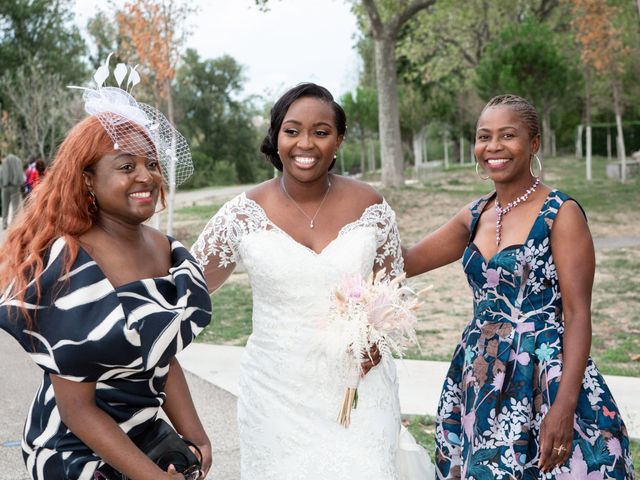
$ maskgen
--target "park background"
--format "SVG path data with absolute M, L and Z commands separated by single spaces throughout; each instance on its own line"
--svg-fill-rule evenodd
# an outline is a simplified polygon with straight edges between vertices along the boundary
M 308 33 L 289 35 L 290 25 L 283 23 L 272 55 L 274 66 L 283 61 L 294 66 L 318 58 L 319 69 L 346 69 L 344 64 L 327 65 L 319 60 L 334 48 L 328 41 L 337 26 L 326 20 L 318 22 L 314 13 L 339 5 L 352 16 L 354 32 L 342 46 L 356 60 L 342 75 L 350 81 L 330 85 L 348 115 L 348 133 L 336 165 L 338 173 L 356 176 L 379 187 L 396 211 L 402 240 L 408 246 L 439 226 L 469 202 L 491 188 L 474 174 L 473 153 L 475 122 L 484 103 L 494 94 L 515 93 L 530 99 L 542 114 L 544 181 L 570 194 L 585 208 L 597 246 L 597 269 L 593 300 L 593 357 L 604 374 L 640 377 L 640 152 L 640 99 L 640 0 L 376 0 L 362 1 L 259 0 L 244 2 L 253 15 L 266 18 L 284 8 Z M 271 178 L 275 172 L 259 153 L 258 146 L 267 129 L 269 108 L 283 91 L 301 81 L 323 79 L 322 73 L 290 78 L 274 76 L 272 88 L 259 92 L 247 90 L 249 69 L 227 53 L 211 58 L 189 44 L 189 39 L 203 33 L 195 27 L 198 15 L 226 2 L 197 3 L 180 0 L 150 0 L 91 2 L 90 14 L 82 0 L 3 0 L 0 4 L 0 157 L 12 152 L 24 159 L 35 152 L 49 163 L 69 128 L 84 116 L 80 95 L 66 85 L 88 85 L 92 74 L 113 51 L 112 69 L 119 60 L 138 67 L 143 82 L 133 91 L 137 99 L 160 108 L 190 142 L 196 173 L 180 190 L 214 189 L 223 185 L 250 185 Z M 409 351 L 409 358 L 448 361 L 470 314 L 471 300 L 460 265 L 454 264 L 411 281 L 416 288 L 435 285 L 420 316 L 418 332 L 422 348 Z M 247 274 L 238 273 L 214 295 L 215 319 L 198 341 L 243 346 L 251 330 L 251 296 Z M 189 246 L 222 201 L 194 201 L 157 217 L 159 226 Z M 229 18 L 237 32 L 227 40 L 258 45 L 263 39 L 238 18 Z M 420 441 L 432 449 L 432 420 L 428 418 L 407 419 Z M 304 45 L 302 54 L 292 46 Z

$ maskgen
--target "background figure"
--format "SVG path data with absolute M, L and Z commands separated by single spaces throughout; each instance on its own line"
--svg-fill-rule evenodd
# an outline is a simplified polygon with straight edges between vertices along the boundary
M 26 176 L 25 185 L 28 186 L 28 193 L 32 192 L 36 187 L 40 183 L 44 177 L 46 173 L 46 164 L 42 159 L 38 159 L 35 163 L 33 167 L 28 169 Z
M 35 169 L 36 163 L 39 158 L 38 154 L 31 154 L 28 159 L 26 167 L 24 173 L 25 179 L 24 186 L 24 190 L 25 198 L 31 192 L 31 188 L 30 177 L 32 176 Z
M 9 219 L 15 218 L 21 202 L 21 188 L 24 183 L 24 176 L 22 168 L 22 162 L 16 155 L 10 154 L 5 158 L 0 167 L 0 184 L 2 192 L 2 228 L 6 230 L 10 223 Z
M 477 123 L 475 149 L 479 177 L 494 182 L 495 192 L 479 199 L 404 255 L 408 274 L 415 275 L 446 264 L 463 256 L 463 267 L 473 294 L 473 316 L 463 333 L 445 380 L 438 408 L 436 434 L 436 456 L 439 478 L 514 479 L 633 479 L 628 433 L 607 385 L 589 355 L 591 338 L 591 294 L 595 265 L 593 241 L 582 208 L 566 194 L 540 183 L 541 164 L 537 154 L 540 142 L 538 114 L 530 102 L 511 94 L 494 97 L 484 108 Z

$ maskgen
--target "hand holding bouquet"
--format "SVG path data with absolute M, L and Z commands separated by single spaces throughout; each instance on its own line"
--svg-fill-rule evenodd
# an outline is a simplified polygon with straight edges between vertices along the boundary
M 329 321 L 332 342 L 339 352 L 344 352 L 343 367 L 346 372 L 346 387 L 337 421 L 347 429 L 349 425 L 351 409 L 357 406 L 357 388 L 363 372 L 361 365 L 375 346 L 383 357 L 391 357 L 395 354 L 401 357 L 409 343 L 418 344 L 415 331 L 416 317 L 415 312 L 420 307 L 419 297 L 429 289 L 425 289 L 417 294 L 403 284 L 404 275 L 389 281 L 385 279 L 385 270 L 381 270 L 375 275 L 371 274 L 366 281 L 359 275 L 343 277 L 341 282 L 335 289 Z

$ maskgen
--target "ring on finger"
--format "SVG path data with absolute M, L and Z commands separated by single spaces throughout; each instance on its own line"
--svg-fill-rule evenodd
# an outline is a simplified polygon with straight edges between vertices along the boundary
M 563 452 L 567 451 L 567 448 L 563 445 L 559 445 L 561 446 L 555 447 L 554 446 L 553 451 L 557 453 L 558 456 L 560 456 L 564 453 Z

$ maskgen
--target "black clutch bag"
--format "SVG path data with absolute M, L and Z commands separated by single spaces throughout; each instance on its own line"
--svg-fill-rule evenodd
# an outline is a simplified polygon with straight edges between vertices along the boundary
M 200 475 L 201 461 L 189 447 L 195 448 L 202 457 L 197 446 L 191 442 L 183 438 L 165 421 L 157 418 L 149 428 L 132 438 L 137 447 L 165 472 L 171 464 L 175 467 L 176 471 L 183 474 L 186 480 L 196 480 Z M 128 478 L 110 466 L 105 464 L 94 473 L 94 480 L 127 480 Z

